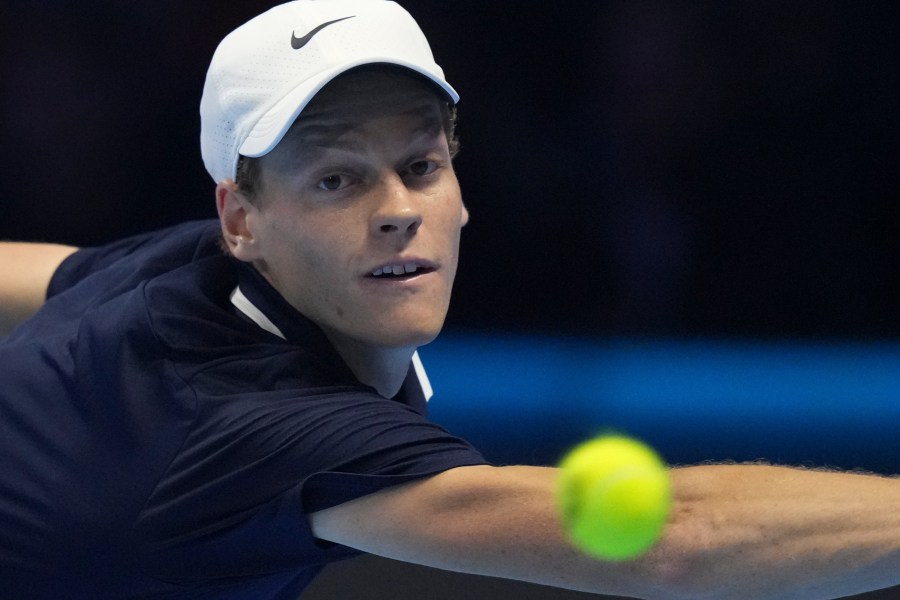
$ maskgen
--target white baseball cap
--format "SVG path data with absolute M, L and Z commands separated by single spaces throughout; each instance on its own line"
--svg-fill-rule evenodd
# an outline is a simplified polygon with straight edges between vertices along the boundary
M 249 21 L 225 37 L 214 54 L 207 76 L 200 105 L 201 123 L 201 153 L 207 170 L 216 182 L 235 177 L 239 156 L 260 157 L 271 151 L 280 141 L 296 118 L 317 92 L 338 75 L 357 66 L 384 63 L 405 67 L 426 77 L 443 89 L 454 104 L 459 98 L 457 92 L 445 81 L 443 71 L 435 62 L 426 38 L 413 18 L 396 3 L 385 0 L 296 0 L 273 8 Z

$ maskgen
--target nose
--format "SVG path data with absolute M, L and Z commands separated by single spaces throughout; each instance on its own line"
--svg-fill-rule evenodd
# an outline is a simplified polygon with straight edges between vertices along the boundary
M 423 217 L 414 191 L 410 190 L 400 176 L 394 175 L 386 178 L 379 187 L 377 191 L 377 207 L 372 218 L 372 226 L 373 232 L 380 235 L 391 234 L 409 235 L 415 233 L 421 224 Z

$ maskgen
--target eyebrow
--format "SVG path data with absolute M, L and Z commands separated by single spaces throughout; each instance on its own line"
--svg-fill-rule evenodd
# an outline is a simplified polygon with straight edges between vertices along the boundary
M 360 145 L 352 140 L 340 139 L 349 132 L 359 127 L 360 121 L 348 121 L 328 123 L 321 123 L 319 118 L 313 116 L 303 120 L 302 114 L 292 127 L 290 134 L 292 136 L 291 153 L 292 157 L 308 157 L 312 154 L 316 154 L 326 149 L 343 149 L 351 151 L 360 149 Z M 435 108 L 432 104 L 422 105 L 399 114 L 403 116 L 411 117 L 417 120 L 417 124 L 412 130 L 413 134 L 424 134 L 430 136 L 437 136 L 443 129 L 443 123 L 439 112 L 435 114 Z

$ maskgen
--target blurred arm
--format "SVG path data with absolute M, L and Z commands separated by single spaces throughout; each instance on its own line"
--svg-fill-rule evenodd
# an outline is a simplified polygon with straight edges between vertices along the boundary
M 310 521 L 316 536 L 391 558 L 456 571 L 502 577 L 597 593 L 643 598 L 712 598 L 721 599 L 792 598 L 815 599 L 834 598 L 900 584 L 900 479 L 754 465 L 722 466 L 673 469 L 674 509 L 663 538 L 651 552 L 637 560 L 617 564 L 593 560 L 572 549 L 563 536 L 554 501 L 555 469 L 535 467 L 460 467 L 421 481 L 386 490 L 310 515 Z
M 77 250 L 75 247 L 51 244 L 12 242 L 0 242 L 0 335 L 3 335 L 35 313 L 45 301 L 48 286 L 52 275 L 64 259 Z

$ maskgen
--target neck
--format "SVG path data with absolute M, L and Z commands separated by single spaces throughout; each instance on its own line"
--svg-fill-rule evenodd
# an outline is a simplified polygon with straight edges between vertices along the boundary
M 382 397 L 391 398 L 398 393 L 408 373 L 410 364 L 415 348 L 388 348 L 367 346 L 339 339 L 335 336 L 328 335 L 329 339 L 344 360 L 361 383 L 373 387 Z
M 367 345 L 341 336 L 323 329 L 326 336 L 360 382 L 373 388 L 385 398 L 391 398 L 398 393 L 408 373 L 412 357 L 416 350 L 415 346 L 403 348 L 389 348 Z M 238 309 L 262 328 L 284 339 L 284 334 L 243 294 L 238 285 L 231 294 L 231 301 Z

